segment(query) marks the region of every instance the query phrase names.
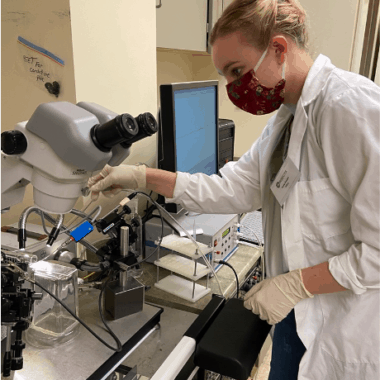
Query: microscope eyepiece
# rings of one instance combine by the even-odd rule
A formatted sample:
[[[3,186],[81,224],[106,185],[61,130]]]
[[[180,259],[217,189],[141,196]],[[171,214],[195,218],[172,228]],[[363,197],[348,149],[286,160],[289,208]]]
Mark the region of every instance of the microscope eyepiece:
[[[125,148],[126,148],[130,147],[132,143],[136,142],[144,138],[152,135],[157,132],[158,128],[157,122],[153,115],[151,113],[147,112],[136,117],[136,120],[138,124],[139,130],[138,134],[130,139],[129,141],[126,141],[120,144]]]
[[[141,114],[136,118],[140,130],[142,130],[145,132],[146,136],[150,136],[155,133],[157,132],[158,128],[157,122],[152,114],[148,112]]]
[[[120,115],[109,121],[101,125],[99,124],[92,127],[91,132],[91,137],[93,141],[97,148],[104,152],[109,152],[112,147],[120,143],[127,142],[134,138],[138,134],[139,130],[138,124],[134,118],[130,114],[125,113],[125,114]]]
[[[17,130],[10,131],[6,131],[1,134],[1,149],[5,154],[10,155],[14,155],[21,154],[25,152],[27,148],[27,142],[26,138],[22,132]]]

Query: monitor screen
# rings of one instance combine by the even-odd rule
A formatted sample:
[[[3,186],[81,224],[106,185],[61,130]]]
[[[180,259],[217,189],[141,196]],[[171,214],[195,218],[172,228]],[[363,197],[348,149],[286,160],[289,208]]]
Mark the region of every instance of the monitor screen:
[[[209,175],[218,173],[218,81],[204,81],[200,82],[192,82],[160,85],[160,124],[158,140],[158,167],[165,170],[186,172],[191,174],[196,173],[203,173]]]
[[[216,88],[213,86],[207,87],[193,88],[174,91],[175,136],[176,156],[176,171],[191,173],[204,173],[210,175],[216,173],[217,163],[217,150],[216,121],[217,119],[215,101],[216,103]]]

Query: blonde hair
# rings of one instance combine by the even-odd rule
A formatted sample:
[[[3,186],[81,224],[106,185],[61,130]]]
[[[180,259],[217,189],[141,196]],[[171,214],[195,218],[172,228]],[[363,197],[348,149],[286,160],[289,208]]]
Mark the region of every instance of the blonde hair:
[[[273,34],[283,34],[289,36],[297,45],[300,49],[307,50],[308,34],[306,24],[306,14],[298,0],[234,0],[226,9],[220,18],[216,23],[210,35],[210,44],[213,45],[217,38],[222,37],[234,32],[239,31],[243,33],[247,40],[260,50],[264,50],[268,47],[271,38]]]

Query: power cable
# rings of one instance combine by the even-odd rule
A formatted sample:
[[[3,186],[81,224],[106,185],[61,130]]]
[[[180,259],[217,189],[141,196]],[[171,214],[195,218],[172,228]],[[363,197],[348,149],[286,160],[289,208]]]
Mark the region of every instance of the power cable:
[[[225,265],[232,269],[234,273],[236,280],[236,286],[237,290],[236,294],[236,298],[239,298],[239,287],[240,289],[239,282],[237,272],[235,270],[232,265],[227,262],[226,262],[222,260],[218,260],[220,261],[216,261],[220,264]]]

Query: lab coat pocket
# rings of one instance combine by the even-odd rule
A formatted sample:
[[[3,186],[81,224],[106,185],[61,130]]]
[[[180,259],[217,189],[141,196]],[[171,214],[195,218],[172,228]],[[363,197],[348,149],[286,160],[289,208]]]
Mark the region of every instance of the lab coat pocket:
[[[300,204],[301,229],[302,234],[313,240],[326,240],[332,237],[344,234],[349,230],[351,225],[350,220],[351,205],[334,189],[329,178],[323,178],[310,181],[299,182]]]
[[[380,360],[379,355],[380,343],[378,339],[380,331],[378,318],[368,318],[369,315],[373,315],[379,304],[377,291],[370,291],[357,296],[351,292],[345,292],[321,295],[320,294],[321,306],[324,318],[323,328],[319,336],[319,347],[327,354],[326,361],[329,356],[336,369],[342,365],[356,365],[357,375],[354,379],[377,379],[380,377],[364,377],[364,373],[368,374],[374,370],[378,371]],[[340,378],[345,379],[348,377],[337,377]]]

